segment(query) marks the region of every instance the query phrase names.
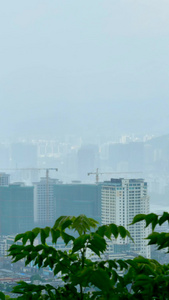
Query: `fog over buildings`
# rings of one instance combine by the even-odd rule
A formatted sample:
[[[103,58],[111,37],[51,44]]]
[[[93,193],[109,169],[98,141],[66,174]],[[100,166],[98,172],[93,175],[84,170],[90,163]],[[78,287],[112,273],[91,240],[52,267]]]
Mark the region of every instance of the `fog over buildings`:
[[[101,221],[102,203],[108,199],[102,196],[102,183],[112,182],[117,179],[131,187],[136,195],[135,184],[139,184],[141,193],[145,192],[145,212],[149,212],[149,204],[152,211],[169,209],[169,91],[168,87],[169,75],[169,41],[169,2],[165,0],[160,1],[154,0],[128,0],[58,1],[31,0],[26,2],[10,0],[1,4],[0,19],[1,54],[0,59],[0,121],[1,127],[0,142],[0,214],[6,217],[0,221],[1,234],[12,234],[29,229],[35,225],[52,221],[61,214],[76,214],[84,213]],[[124,197],[127,205],[132,205],[126,191]],[[134,213],[143,212],[137,203]],[[26,216],[25,206],[29,212]],[[14,221],[17,212],[19,217]],[[129,216],[125,216],[126,223]],[[15,208],[16,214],[12,214]]]
[[[168,206],[169,174],[169,135],[154,137],[146,135],[142,138],[131,136],[123,136],[117,140],[112,140],[104,142],[92,143],[88,143],[81,139],[70,136],[61,141],[57,140],[19,140],[15,143],[3,142],[0,143],[0,171],[5,172],[10,174],[10,183],[23,182],[27,185],[31,185],[46,176],[46,169],[49,169],[49,178],[57,179],[61,182],[69,184],[78,181],[85,184],[93,184],[97,181],[102,182],[113,177],[116,178],[122,177],[129,178],[144,178],[148,183],[148,190],[150,194],[150,205],[159,204],[164,206]],[[96,171],[98,168],[98,181],[96,177]]]

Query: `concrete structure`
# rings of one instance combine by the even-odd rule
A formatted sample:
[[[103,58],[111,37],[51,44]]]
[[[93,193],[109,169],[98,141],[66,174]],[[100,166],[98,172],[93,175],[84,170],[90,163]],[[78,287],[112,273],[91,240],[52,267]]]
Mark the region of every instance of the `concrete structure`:
[[[123,226],[129,230],[135,242],[136,243],[132,243],[127,237],[125,240],[119,237],[118,239],[109,244],[109,251],[115,252],[114,244],[119,244],[118,248],[123,248],[125,243],[127,248],[127,244],[130,244],[130,251],[135,252],[148,258],[150,257],[150,248],[147,244],[147,241],[143,239],[149,234],[149,228],[144,229],[144,222],[140,222],[134,225],[130,226],[129,225],[132,221],[135,215],[140,214],[145,214],[149,213],[149,198],[147,194],[147,183],[142,179],[112,179],[106,182],[102,186],[101,194],[102,204],[102,215],[101,213],[102,224],[106,224],[113,223]]]
[[[58,180],[44,177],[45,178],[41,178],[40,182],[34,183],[34,217],[35,223],[36,223],[40,226],[54,225],[53,224],[55,218],[54,215],[54,186],[57,184]]]
[[[0,235],[8,235],[20,233],[33,229],[34,225],[33,212],[33,187],[27,186],[23,184],[19,183],[15,183],[8,186],[0,186]]]
[[[77,167],[78,173],[77,171],[78,179],[86,183],[91,182],[93,182],[93,179],[87,176],[89,175],[86,175],[90,172],[93,172],[99,165],[99,149],[97,145],[84,145],[78,150],[77,157]]]
[[[120,172],[129,172],[144,171],[144,143],[140,142],[131,142],[126,144],[120,143],[109,144],[109,156],[108,160],[109,166],[110,167],[115,171]]]
[[[77,216],[81,214],[85,214],[88,218],[89,217],[96,219],[99,222],[101,222],[101,185],[99,184],[88,184],[76,183],[77,182],[70,184],[57,184],[54,188],[55,205],[54,206],[56,217],[58,217],[61,215],[72,215]]]
[[[101,185],[91,184],[83,184],[76,182],[69,184],[62,184],[57,180],[48,178],[50,179],[46,183],[46,178],[42,178],[40,182],[35,183],[34,196],[34,210],[35,222],[40,226],[53,225],[56,219],[62,215],[72,215],[77,216],[80,214],[84,214],[88,217],[94,218],[101,222]]]
[[[5,173],[0,173],[0,186],[8,186],[9,184],[10,179],[10,175]]]

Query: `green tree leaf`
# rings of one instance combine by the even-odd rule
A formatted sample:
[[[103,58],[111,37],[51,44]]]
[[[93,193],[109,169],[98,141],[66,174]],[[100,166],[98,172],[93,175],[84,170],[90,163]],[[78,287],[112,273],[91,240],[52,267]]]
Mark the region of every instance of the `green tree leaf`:
[[[56,220],[54,225],[53,228],[54,229],[59,229],[64,230],[66,228],[70,227],[70,226],[72,223],[75,217],[67,216],[62,216],[60,217]]]
[[[91,249],[91,246],[98,249],[99,253],[101,252],[103,253],[106,249],[107,244],[104,238],[100,236],[100,235],[96,233],[92,233],[91,237],[90,238],[89,243],[87,247]],[[97,255],[98,251],[97,253],[94,251]]]
[[[0,298],[1,300],[5,300],[5,294],[1,292],[0,293]]]
[[[22,238],[23,238],[24,234],[23,233],[21,234],[16,235],[15,240],[14,238],[14,242],[16,242]]]
[[[90,239],[90,235],[88,234],[84,234],[84,235],[77,237],[79,238],[74,239],[72,251],[73,253],[79,251],[81,249],[86,247],[86,242]]]
[[[73,241],[75,238],[72,236],[64,232],[62,232],[61,235],[66,245],[71,241]]]
[[[137,214],[133,219],[132,223],[129,225],[132,225],[139,222],[143,220],[145,220],[146,215],[144,214]]]
[[[158,215],[157,215],[153,213],[146,215],[145,222],[146,220],[146,227],[150,224],[152,224],[152,230],[154,230],[154,229],[158,223]]]
[[[118,226],[117,225],[112,223],[112,224],[109,225],[109,226],[111,233],[112,234],[113,234],[115,238],[117,238],[119,233]]]
[[[169,213],[167,212],[163,212],[163,214],[160,218],[159,216],[159,221],[158,222],[160,226],[167,221],[168,221],[169,224]]]
[[[55,244],[56,244],[57,241],[60,236],[60,234],[61,234],[59,229],[53,229],[52,227],[51,231],[52,239],[52,243]]]
[[[88,231],[91,229],[89,228],[96,228],[97,224],[97,223],[94,219],[88,218],[84,215],[79,215],[81,216],[76,217],[73,222],[72,226],[72,230],[73,229],[79,233],[79,235],[84,234]]]
[[[127,236],[127,232],[125,228],[123,226],[119,226],[118,229],[119,233],[123,239],[124,238]]]

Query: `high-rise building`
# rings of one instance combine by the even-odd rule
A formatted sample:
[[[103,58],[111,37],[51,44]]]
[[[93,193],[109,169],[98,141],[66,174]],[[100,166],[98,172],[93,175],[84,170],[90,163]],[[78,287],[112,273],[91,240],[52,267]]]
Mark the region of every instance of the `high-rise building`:
[[[84,182],[88,182],[91,180],[93,180],[88,177],[88,173],[91,172],[92,172],[98,167],[99,163],[99,150],[98,146],[94,145],[84,145],[78,150],[77,157],[77,162],[78,176],[79,180],[83,181]]]
[[[121,172],[130,172],[143,171],[144,169],[144,143],[140,142],[131,142],[126,144],[120,143],[109,144],[109,157],[108,159],[109,163],[109,167],[113,168],[114,171]]]
[[[54,219],[55,221],[54,212],[54,187],[58,181],[57,179],[53,179],[44,177],[45,178],[41,178],[40,182],[34,183],[34,217],[35,223],[36,223],[40,226],[54,225],[53,224]]]
[[[21,233],[33,229],[34,225],[33,204],[33,186],[26,186],[22,183],[18,183],[16,184],[12,184],[8,186],[0,186],[0,235],[7,235]]]
[[[8,186],[9,184],[10,175],[5,173],[0,173],[0,186]]]
[[[140,214],[145,214],[149,213],[149,198],[147,194],[147,183],[142,179],[112,179],[103,183],[101,193],[102,206],[102,210],[101,214],[102,224],[114,223],[118,225],[121,225],[128,229],[135,243],[131,242],[129,238],[123,239],[119,237],[118,239],[113,241],[110,248],[112,251],[116,251],[114,245],[119,245],[119,249],[130,243],[130,250],[136,253],[144,256],[148,258],[150,257],[150,248],[147,244],[147,242],[144,238],[149,234],[150,230],[149,228],[145,228],[144,222],[140,222],[130,226],[129,225],[132,221],[135,215]]]
[[[70,184],[64,184],[55,179],[49,179],[47,183],[46,178],[42,178],[40,182],[35,183],[34,196],[34,210],[35,222],[40,226],[53,225],[56,219],[62,215],[72,215],[77,216],[81,214],[85,214],[88,217],[94,218],[100,222],[101,220],[101,185],[93,184],[83,184],[76,181]]]
[[[55,185],[54,190],[54,204],[55,214],[57,218],[61,215],[70,215],[77,216],[81,214],[85,214],[88,217],[96,219],[99,223],[101,220],[101,185],[99,184],[86,184],[75,182],[74,182],[70,184],[59,184]]]

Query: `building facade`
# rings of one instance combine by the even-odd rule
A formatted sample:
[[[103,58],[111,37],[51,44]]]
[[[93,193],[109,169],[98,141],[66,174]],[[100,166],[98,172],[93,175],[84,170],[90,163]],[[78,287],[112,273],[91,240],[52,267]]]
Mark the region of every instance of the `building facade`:
[[[45,226],[49,225],[52,226],[57,218],[63,215],[72,215],[77,216],[81,214],[85,214],[87,216],[95,219],[101,222],[101,186],[94,184],[83,184],[76,182],[69,184],[65,184],[61,183],[57,180],[49,178],[48,183],[46,182],[46,178],[42,178],[40,182],[34,184],[34,213],[35,221],[38,226]]]
[[[45,178],[41,178],[40,182],[34,183],[34,217],[35,223],[39,225],[40,226],[45,226],[49,225],[52,226],[55,218],[54,207],[54,186],[57,184],[58,180],[44,177]]]
[[[144,222],[140,222],[130,226],[129,225],[132,221],[135,215],[140,214],[145,214],[149,213],[149,198],[147,192],[147,183],[142,179],[112,179],[102,184],[101,195],[102,206],[101,211],[101,216],[102,224],[114,223],[118,225],[121,225],[128,229],[135,243],[131,242],[129,238],[123,239],[119,237],[117,240],[113,240],[112,244],[110,243],[109,251],[115,252],[115,249],[124,247],[128,248],[128,243],[130,246],[130,251],[144,256],[148,258],[150,257],[150,248],[147,244],[147,241],[143,239],[149,234],[150,230],[149,228],[145,228]]]
[[[96,219],[99,222],[101,222],[101,185],[93,184],[86,184],[78,183],[74,182],[76,183],[66,184],[57,184],[54,188],[54,207],[55,213],[57,218],[62,215],[68,215],[77,216],[81,214],[85,214],[88,217]]]
[[[8,186],[10,182],[10,175],[5,173],[0,173],[0,186]]]
[[[22,183],[18,183],[16,184],[12,184],[8,186],[0,186],[0,235],[8,235],[20,233],[33,229],[34,225],[33,204],[33,186],[26,186]]]

